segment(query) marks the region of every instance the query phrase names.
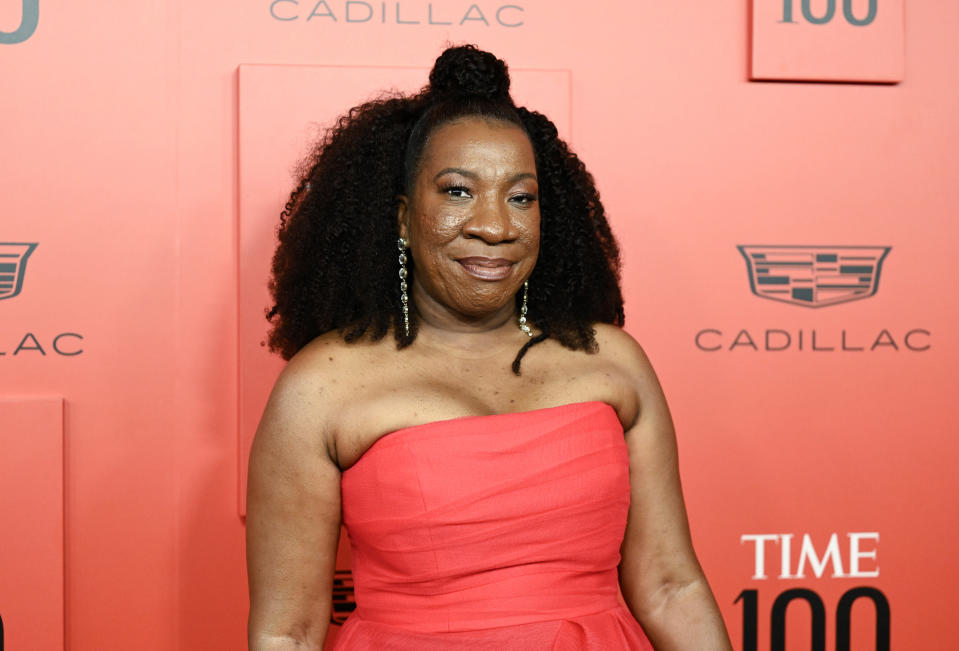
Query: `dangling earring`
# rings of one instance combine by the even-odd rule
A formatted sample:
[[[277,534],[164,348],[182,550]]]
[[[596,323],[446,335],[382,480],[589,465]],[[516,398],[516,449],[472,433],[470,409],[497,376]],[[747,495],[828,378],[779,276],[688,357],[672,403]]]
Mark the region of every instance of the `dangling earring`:
[[[409,313],[407,287],[406,281],[408,274],[405,266],[407,259],[405,252],[408,246],[407,241],[400,236],[397,241],[397,245],[399,252],[398,260],[400,265],[399,273],[401,294],[401,299],[405,334],[408,338],[410,334],[409,319]]]
[[[528,291],[529,285],[528,280],[524,282],[522,304],[520,309],[519,328],[531,338],[533,336],[530,328],[527,324],[527,320],[526,316],[528,309]]]

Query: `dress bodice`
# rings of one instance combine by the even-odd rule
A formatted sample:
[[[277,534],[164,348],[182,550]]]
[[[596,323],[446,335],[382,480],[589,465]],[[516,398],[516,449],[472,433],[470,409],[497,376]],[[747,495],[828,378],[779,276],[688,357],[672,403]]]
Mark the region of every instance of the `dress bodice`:
[[[602,640],[612,633],[626,642],[597,648],[649,648],[641,629],[619,600],[617,570],[629,503],[629,466],[623,431],[614,410],[603,402],[585,402],[526,412],[453,419],[402,429],[378,439],[352,467],[343,472],[341,483],[343,519],[351,541],[356,609],[341,632],[339,648],[441,648],[562,648],[548,645],[584,630]],[[507,635],[528,637],[522,646],[498,646]]]

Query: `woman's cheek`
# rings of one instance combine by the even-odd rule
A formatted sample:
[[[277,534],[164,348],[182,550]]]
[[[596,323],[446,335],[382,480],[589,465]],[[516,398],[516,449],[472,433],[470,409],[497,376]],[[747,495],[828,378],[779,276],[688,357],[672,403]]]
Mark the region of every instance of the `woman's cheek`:
[[[462,228],[463,219],[454,213],[446,213],[434,224],[432,231],[428,236],[430,240],[439,244],[445,244],[456,239]]]

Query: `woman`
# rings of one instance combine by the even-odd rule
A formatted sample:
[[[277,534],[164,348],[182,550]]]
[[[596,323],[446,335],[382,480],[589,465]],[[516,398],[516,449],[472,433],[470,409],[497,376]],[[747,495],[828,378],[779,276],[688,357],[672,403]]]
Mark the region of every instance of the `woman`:
[[[730,649],[724,625],[691,545],[680,487],[672,423],[655,375],[640,347],[624,332],[617,250],[591,177],[545,116],[513,105],[505,63],[470,45],[444,51],[420,94],[372,101],[343,116],[316,151],[283,215],[274,265],[271,347],[290,360],[277,382],[256,435],[250,463],[247,535],[251,598],[250,649],[321,649],[327,632],[335,557],[341,522],[350,534],[357,606],[337,638],[335,649],[651,649]]]

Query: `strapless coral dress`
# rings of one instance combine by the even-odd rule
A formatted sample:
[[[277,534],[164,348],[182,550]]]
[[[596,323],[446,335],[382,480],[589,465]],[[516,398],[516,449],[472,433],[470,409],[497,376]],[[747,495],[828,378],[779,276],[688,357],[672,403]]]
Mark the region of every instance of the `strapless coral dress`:
[[[488,650],[652,650],[639,624],[619,599],[617,571],[629,504],[629,468],[623,430],[614,410],[603,402],[585,402],[526,412],[461,418],[406,428],[381,437],[341,478],[343,519],[350,538],[356,606],[334,642],[334,649],[390,651],[483,649]]]

